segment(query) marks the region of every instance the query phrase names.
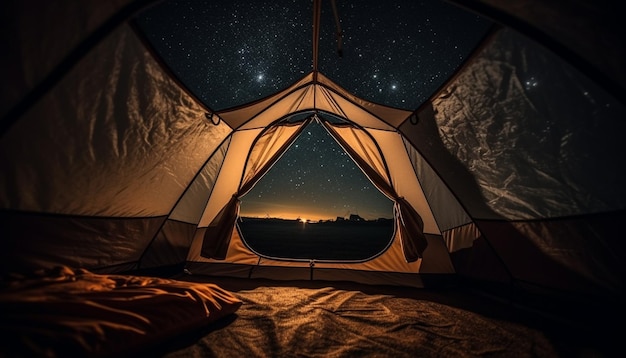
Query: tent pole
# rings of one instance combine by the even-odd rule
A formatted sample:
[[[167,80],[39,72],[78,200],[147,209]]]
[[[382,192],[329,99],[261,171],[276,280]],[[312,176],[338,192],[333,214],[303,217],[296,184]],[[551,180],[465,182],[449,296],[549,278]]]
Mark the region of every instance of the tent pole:
[[[331,0],[332,6],[335,22],[336,28],[337,50],[339,57],[342,57],[343,55],[342,43],[343,39],[343,32],[341,28],[341,24],[337,8],[336,1],[337,0]]]
[[[313,65],[312,63],[313,71],[313,81],[317,83],[318,61],[319,38],[319,34],[321,11],[321,0],[314,0],[313,9],[313,40],[312,44],[313,52]]]

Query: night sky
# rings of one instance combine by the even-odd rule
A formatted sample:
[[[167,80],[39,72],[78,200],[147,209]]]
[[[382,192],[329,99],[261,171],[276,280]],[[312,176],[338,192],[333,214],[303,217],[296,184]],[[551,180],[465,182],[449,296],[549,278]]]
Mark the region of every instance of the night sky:
[[[181,1],[162,1],[138,16],[136,23],[157,52],[179,78],[206,106],[215,111],[242,105],[280,91],[312,71],[312,0],[261,0]],[[342,57],[338,54],[335,34],[336,28],[330,0],[322,0],[322,6],[318,69],[325,75],[355,95],[374,102],[413,111],[431,96],[458,67],[486,33],[492,23],[442,1],[434,0],[424,1],[336,0],[343,35]],[[242,215],[298,217],[310,219],[331,218],[356,213],[368,219],[392,216],[392,203],[377,190],[329,135],[319,125],[311,125],[272,169],[242,201]]]

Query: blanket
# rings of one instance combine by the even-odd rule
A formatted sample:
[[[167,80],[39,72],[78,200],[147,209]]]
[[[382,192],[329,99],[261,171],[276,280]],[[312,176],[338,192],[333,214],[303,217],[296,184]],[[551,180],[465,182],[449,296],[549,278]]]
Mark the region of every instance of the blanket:
[[[241,301],[227,291],[214,284],[186,282],[171,279],[126,275],[112,275],[96,274],[86,270],[61,267],[52,270],[42,270],[29,275],[15,275],[3,278],[0,293],[0,336],[2,340],[0,357],[85,357],[130,356],[151,346],[186,332],[198,329],[234,312],[241,306]]]

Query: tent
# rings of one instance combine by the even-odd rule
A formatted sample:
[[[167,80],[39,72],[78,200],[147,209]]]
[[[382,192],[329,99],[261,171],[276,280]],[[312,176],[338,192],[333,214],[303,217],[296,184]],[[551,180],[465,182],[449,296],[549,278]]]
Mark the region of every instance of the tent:
[[[2,3],[2,121],[0,195],[3,274],[64,265],[110,274],[172,268],[197,274],[233,277],[338,280],[418,286],[453,277],[476,287],[497,288],[500,293],[597,302],[618,302],[624,299],[625,267],[622,227],[626,217],[625,162],[622,150],[626,93],[623,38],[614,4],[602,2],[541,2],[450,1],[493,20],[495,24],[460,68],[419,107],[407,110],[366,100],[348,91],[316,67],[279,91],[241,106],[215,111],[192,94],[155,52],[134,20],[152,1],[56,2],[6,1]],[[380,190],[394,200],[396,232],[387,250],[371,260],[355,262],[288,261],[260,256],[245,245],[236,229],[238,197],[255,184],[309,121],[318,121],[336,139]],[[527,76],[532,70],[543,81],[539,87]]]

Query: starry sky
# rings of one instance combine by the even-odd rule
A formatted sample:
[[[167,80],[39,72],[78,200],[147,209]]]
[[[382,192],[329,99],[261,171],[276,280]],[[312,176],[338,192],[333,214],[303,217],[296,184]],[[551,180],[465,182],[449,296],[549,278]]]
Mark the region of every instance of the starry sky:
[[[169,0],[158,4],[139,15],[136,22],[149,41],[187,87],[212,110],[216,111],[241,105],[272,94],[290,85],[312,70],[312,0],[306,0]],[[330,0],[322,0],[319,49],[319,71],[356,95],[374,102],[410,110],[417,108],[450,76],[473,49],[491,26],[490,22],[441,0],[403,0],[399,1],[361,0],[336,0],[341,29],[343,33],[342,56],[338,55],[335,20]]]
[[[240,0],[171,0],[163,2],[143,13],[137,19],[137,23],[157,51],[192,92],[210,108],[215,111],[244,104],[272,94],[288,86],[312,70],[312,2],[308,0],[275,1],[263,0],[248,1]]]
[[[336,28],[330,0],[322,3],[320,50],[319,71],[356,95],[374,102],[409,110],[414,110],[431,96],[456,69],[477,44],[477,40],[483,37],[491,25],[488,21],[445,2],[437,0],[423,1],[408,0],[404,1],[348,1],[336,0],[343,35],[342,57],[338,56],[335,36]]]
[[[187,88],[211,110],[217,111],[242,105],[276,93],[300,79],[313,69],[312,30],[313,0],[216,0],[171,0],[161,2],[139,15],[134,22],[162,59]],[[318,70],[355,95],[373,102],[413,111],[429,98],[458,67],[489,30],[491,22],[439,0],[404,0],[400,1],[360,0],[335,0],[343,36],[341,56],[338,52],[335,20],[330,0],[322,0]],[[245,215],[316,219],[328,219],[356,213],[367,219],[392,216],[392,203],[373,186],[349,157],[320,125],[310,125],[271,170],[243,200],[241,214]]]

